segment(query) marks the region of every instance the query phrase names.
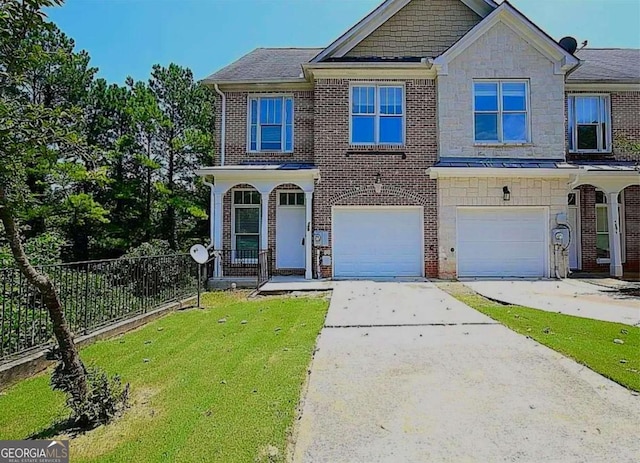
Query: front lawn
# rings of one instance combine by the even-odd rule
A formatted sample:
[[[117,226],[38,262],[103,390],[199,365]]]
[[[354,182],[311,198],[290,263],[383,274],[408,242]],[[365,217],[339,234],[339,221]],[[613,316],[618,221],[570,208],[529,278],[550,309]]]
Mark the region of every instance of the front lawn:
[[[640,391],[640,328],[617,323],[595,320],[550,312],[512,305],[506,305],[486,299],[460,283],[442,284],[442,288],[464,303],[501,323],[516,332],[529,337],[571,358],[610,379],[632,390]],[[616,339],[624,344],[615,343]]]
[[[242,462],[283,460],[288,436],[317,337],[325,319],[328,303],[325,298],[270,298],[247,300],[244,293],[210,293],[203,296],[205,310],[193,309],[174,313],[118,338],[94,344],[82,350],[82,358],[87,363],[94,363],[113,373],[119,373],[131,386],[133,406],[118,421],[73,439],[71,443],[71,461],[123,462],[176,461]],[[53,423],[66,417],[62,394],[51,392],[48,373],[20,382],[0,395],[0,439],[21,439],[29,436],[52,437],[56,432]]]

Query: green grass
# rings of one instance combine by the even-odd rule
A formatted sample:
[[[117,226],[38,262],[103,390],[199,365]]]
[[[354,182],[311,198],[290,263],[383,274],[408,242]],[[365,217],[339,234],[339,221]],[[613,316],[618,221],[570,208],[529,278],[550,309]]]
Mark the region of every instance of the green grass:
[[[640,391],[640,328],[617,323],[607,322],[543,311],[525,307],[501,304],[485,298],[459,284],[450,284],[442,287],[459,300],[501,323],[516,332],[529,337],[571,358],[604,376],[632,390]],[[624,341],[622,345],[614,343],[614,338]]]
[[[173,313],[124,336],[94,344],[82,350],[82,358],[87,363],[94,363],[112,373],[119,373],[131,386],[133,406],[115,422],[74,438],[71,443],[71,458],[73,462],[92,461],[117,462],[177,461],[238,462],[268,461],[265,451],[269,446],[277,447],[279,456],[276,461],[283,459],[288,437],[317,336],[324,322],[328,302],[321,298],[270,298],[247,300],[242,293],[210,293],[203,296],[204,310],[194,309]],[[0,394],[0,439],[21,439],[47,429],[56,421],[66,417],[62,394],[51,392],[48,373],[21,382]],[[226,317],[225,324],[217,321]]]

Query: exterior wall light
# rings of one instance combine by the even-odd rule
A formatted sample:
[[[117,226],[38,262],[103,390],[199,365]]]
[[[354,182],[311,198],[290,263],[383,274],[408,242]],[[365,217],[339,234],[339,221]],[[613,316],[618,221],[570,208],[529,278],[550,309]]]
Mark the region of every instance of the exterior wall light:
[[[379,171],[376,175],[374,185],[374,189],[377,194],[380,194],[382,189],[381,176],[380,172]]]
[[[510,201],[510,192],[508,186],[504,186],[503,189],[503,200],[506,201]]]

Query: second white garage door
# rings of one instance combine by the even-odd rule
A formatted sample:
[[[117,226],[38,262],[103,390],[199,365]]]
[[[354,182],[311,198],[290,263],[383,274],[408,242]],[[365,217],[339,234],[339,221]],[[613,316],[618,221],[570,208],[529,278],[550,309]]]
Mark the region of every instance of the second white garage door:
[[[546,277],[547,259],[547,243],[546,238],[548,229],[545,208],[457,208],[457,261],[459,277]]]
[[[333,207],[333,231],[332,238],[334,277],[376,277],[423,276],[423,207]]]

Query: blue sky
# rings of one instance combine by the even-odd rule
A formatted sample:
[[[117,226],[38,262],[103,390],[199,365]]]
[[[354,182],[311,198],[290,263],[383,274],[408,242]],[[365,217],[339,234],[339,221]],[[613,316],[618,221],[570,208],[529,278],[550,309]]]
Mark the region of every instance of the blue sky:
[[[77,48],[87,50],[92,58],[92,65],[100,68],[99,75],[111,82],[123,83],[128,74],[135,79],[147,79],[153,63],[166,64],[173,62],[191,68],[199,80],[257,47],[283,46],[326,46],[378,5],[382,0],[68,0],[63,6],[49,10],[49,17],[66,33],[75,39]],[[580,42],[588,39],[590,47],[627,47],[640,48],[640,0],[511,0],[513,4],[554,38],[572,35]]]

